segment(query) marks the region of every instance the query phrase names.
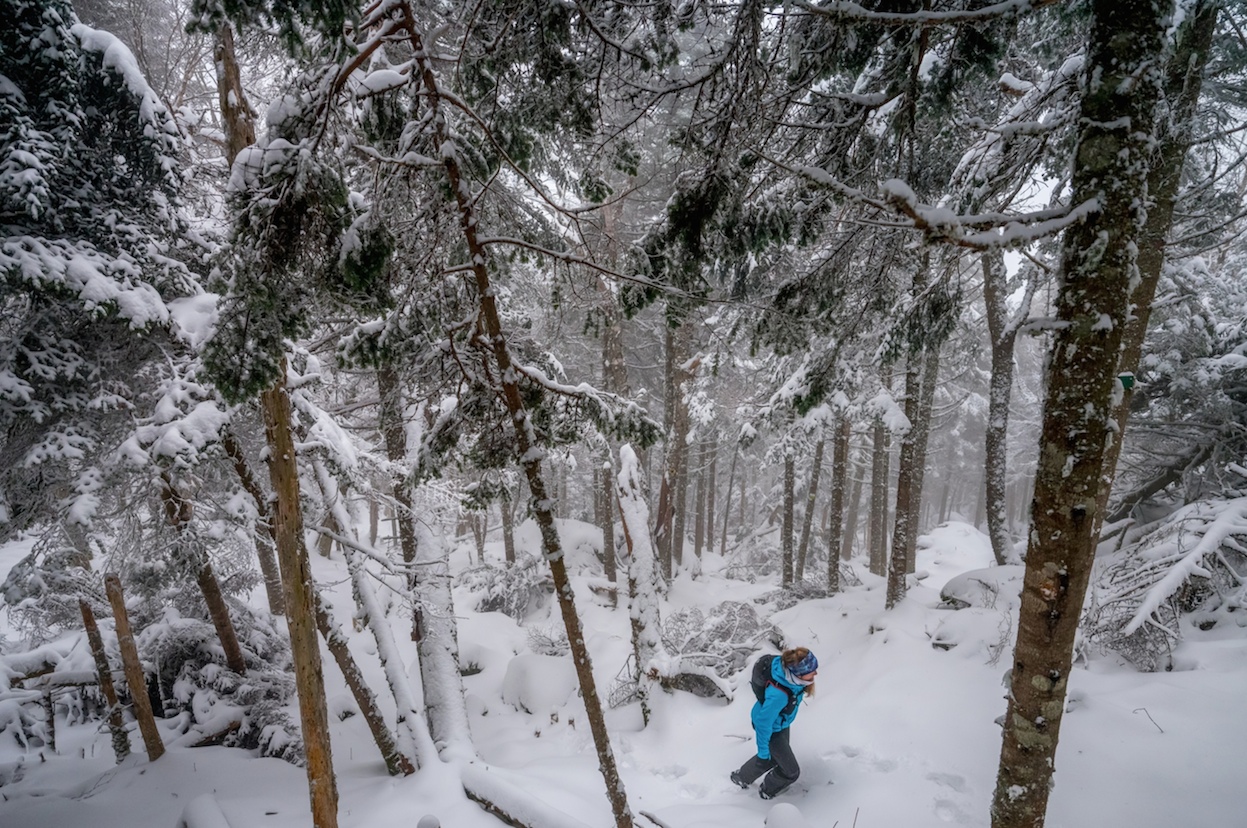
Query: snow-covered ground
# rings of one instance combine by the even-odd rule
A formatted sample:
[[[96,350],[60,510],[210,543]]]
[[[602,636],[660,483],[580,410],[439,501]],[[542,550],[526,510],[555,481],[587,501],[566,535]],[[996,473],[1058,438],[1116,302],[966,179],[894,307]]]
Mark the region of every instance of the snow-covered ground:
[[[613,743],[633,813],[646,812],[671,828],[831,828],[917,828],[942,825],[986,826],[1000,743],[996,719],[1004,713],[1002,680],[1013,635],[1014,602],[1005,594],[994,606],[955,611],[940,607],[939,589],[957,574],[990,564],[988,540],[968,525],[951,523],[925,537],[917,565],[924,577],[897,611],[883,611],[884,587],[875,579],[832,598],[807,602],[772,617],[792,643],[810,646],[821,660],[816,693],[798,716],[791,741],[804,773],[794,789],[770,803],[729,783],[727,774],[753,753],[748,711],[754,701],[744,672],[732,679],[736,697],[727,705],[681,693],[658,696],[650,725],[642,730],[637,706],[608,711]],[[1048,826],[1058,828],[1098,826],[1228,828],[1246,824],[1240,756],[1247,737],[1242,693],[1247,686],[1247,637],[1213,631],[1191,635],[1175,661],[1187,670],[1142,675],[1107,657],[1094,659],[1072,676],[1070,711],[1063,725]],[[311,823],[303,769],[235,749],[174,747],[150,764],[134,737],[135,755],[115,766],[107,729],[61,725],[57,752],[25,753],[9,739],[0,744],[0,770],[24,762],[21,780],[0,787],[0,827],[11,828],[173,828],[190,808],[197,824],[257,828],[304,828]],[[457,608],[462,659],[480,666],[465,682],[475,744],[495,774],[589,827],[613,825],[588,728],[568,664],[530,654],[527,629],[499,613],[477,614],[461,600]],[[446,828],[494,828],[501,824],[463,796],[456,767],[436,763],[405,779],[389,778],[359,716],[333,722],[333,751],[341,797],[340,826],[351,828],[427,828],[431,814]],[[600,690],[610,688],[630,651],[627,610],[609,608],[577,578],[577,596]],[[721,578],[724,560],[707,555],[698,576],[680,574],[662,610],[754,598],[774,588]],[[314,557],[314,567],[341,607],[351,599],[341,560]],[[325,659],[331,710],[352,706],[336,669]],[[0,579],[30,546],[19,543],[0,547]],[[375,664],[367,634],[357,634],[353,644],[362,663]],[[557,611],[527,621],[527,627],[557,629]],[[385,688],[379,667],[371,668],[374,688]],[[468,551],[459,549],[453,563],[466,566]],[[404,641],[406,661],[414,663],[414,645]],[[488,555],[501,558],[500,544],[490,544]],[[536,533],[522,534],[531,549]]]

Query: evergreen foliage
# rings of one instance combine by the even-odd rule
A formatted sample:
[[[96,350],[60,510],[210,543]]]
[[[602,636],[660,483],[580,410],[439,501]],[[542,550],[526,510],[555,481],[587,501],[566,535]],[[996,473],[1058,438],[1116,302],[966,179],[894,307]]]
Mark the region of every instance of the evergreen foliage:
[[[0,303],[5,321],[0,337],[0,524],[5,532],[29,527],[78,501],[84,510],[74,518],[85,523],[91,510],[87,497],[93,460],[117,443],[126,415],[144,391],[146,367],[174,342],[179,329],[170,302],[197,292],[196,280],[183,261],[194,261],[195,247],[188,247],[177,201],[180,140],[173,120],[139,74],[129,51],[112,36],[77,23],[68,2],[6,2],[0,9],[7,23],[0,35]]]

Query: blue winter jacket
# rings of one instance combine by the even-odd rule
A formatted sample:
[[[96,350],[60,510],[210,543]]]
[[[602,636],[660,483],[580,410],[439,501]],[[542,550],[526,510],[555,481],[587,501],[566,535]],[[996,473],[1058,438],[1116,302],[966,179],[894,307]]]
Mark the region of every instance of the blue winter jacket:
[[[751,716],[757,743],[757,756],[762,759],[770,759],[769,743],[773,734],[790,726],[797,714],[806,688],[791,681],[786,675],[781,658],[775,658],[772,663],[771,676],[774,681],[792,691],[796,702],[791,711],[784,715],[784,708],[789,704],[789,696],[778,687],[768,683],[766,688],[763,701],[755,703],[752,709]]]

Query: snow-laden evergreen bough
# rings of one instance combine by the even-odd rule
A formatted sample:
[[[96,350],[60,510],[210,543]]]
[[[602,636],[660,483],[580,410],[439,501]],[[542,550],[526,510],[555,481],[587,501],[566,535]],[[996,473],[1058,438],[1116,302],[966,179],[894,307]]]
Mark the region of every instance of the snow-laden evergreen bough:
[[[174,121],[139,73],[132,55],[115,37],[77,23],[69,3],[56,0],[6,0],[0,7],[5,24],[0,36],[0,314],[6,320],[0,343],[0,533],[24,528],[54,516],[85,526],[99,504],[97,481],[108,452],[121,441],[128,413],[142,392],[144,371],[180,334],[172,303],[200,292],[185,260],[194,259],[178,204],[180,138]]]

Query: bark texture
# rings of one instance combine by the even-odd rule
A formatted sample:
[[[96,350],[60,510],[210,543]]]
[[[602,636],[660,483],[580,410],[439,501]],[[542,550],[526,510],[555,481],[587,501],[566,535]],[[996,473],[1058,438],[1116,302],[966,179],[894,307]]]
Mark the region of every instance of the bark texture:
[[[874,423],[871,472],[871,490],[869,520],[869,571],[880,576],[885,575],[887,560],[887,499],[889,491],[889,433],[882,420],[878,419]]]
[[[1064,707],[1074,640],[1094,558],[1098,500],[1111,433],[1110,419],[1132,278],[1137,274],[1136,254],[1147,203],[1148,161],[1152,145],[1154,109],[1161,93],[1160,62],[1163,35],[1173,4],[1164,0],[1094,0],[1072,181],[1073,204],[1096,203],[1096,216],[1065,231],[1061,286],[1057,304],[1058,326],[1050,356],[1018,632],[1013,658],[999,769],[991,810],[993,828],[1039,828],[1044,824]]]
[[[1012,556],[1013,539],[1010,534],[1007,510],[1007,436],[1014,371],[1014,347],[1018,326],[1008,324],[1006,269],[1002,251],[995,249],[984,253],[981,261],[984,283],[984,301],[991,345],[991,358],[988,419],[985,431],[985,491],[988,531],[996,563],[1004,566]]]
[[[927,348],[923,358],[922,380],[914,438],[915,467],[911,486],[909,532],[906,554],[907,573],[915,573],[916,547],[921,525],[921,512],[928,459],[928,447],[932,424],[932,415],[935,389],[939,378],[940,358],[940,345],[933,344]]]
[[[783,474],[783,491],[781,537],[781,552],[782,560],[781,587],[792,587],[794,580],[794,519],[795,497],[795,460],[791,447],[785,447]]]
[[[907,587],[908,557],[910,542],[912,513],[911,501],[915,496],[915,478],[917,471],[916,437],[921,380],[921,353],[911,353],[907,360],[905,380],[904,412],[910,426],[901,438],[896,493],[895,520],[887,578],[886,607],[891,609],[905,597]]]
[[[1193,120],[1198,104],[1222,0],[1199,0],[1188,12],[1178,31],[1176,46],[1167,67],[1164,84],[1169,116],[1158,125],[1159,142],[1148,178],[1149,206],[1139,244],[1138,263],[1138,281],[1130,295],[1131,312],[1126,322],[1118,374],[1132,376],[1139,370],[1152,304],[1163,267],[1185,160],[1194,132]],[[1117,428],[1117,437],[1109,448],[1098,502],[1096,532],[1098,537],[1105,514],[1137,382],[1122,387],[1112,415]]]
[[[336,828],[338,795],[333,767],[321,659],[317,636],[314,584],[303,536],[303,521],[297,465],[293,439],[291,406],[285,383],[286,366],[283,359],[281,379],[261,395],[269,455],[268,463],[271,482],[276,498],[273,520],[278,557],[282,572],[289,631],[306,759],[313,824],[317,828]]]
[[[126,609],[123,590],[118,575],[108,573],[105,577],[106,592],[114,615],[114,621],[126,679],[132,702],[134,714],[150,761],[158,760],[166,750],[155,723],[144,674]]]
[[[839,562],[843,539],[846,490],[848,486],[848,461],[851,424],[847,416],[842,416],[837,425],[833,445],[831,493],[828,518],[827,537],[828,560],[827,589],[829,594],[834,594],[840,590]]]
[[[101,692],[108,707],[108,720],[116,762],[121,763],[130,753],[130,745],[118,699],[112,679],[112,672],[94,614],[88,602],[84,599],[79,599],[80,608],[91,651],[97,670]]]

